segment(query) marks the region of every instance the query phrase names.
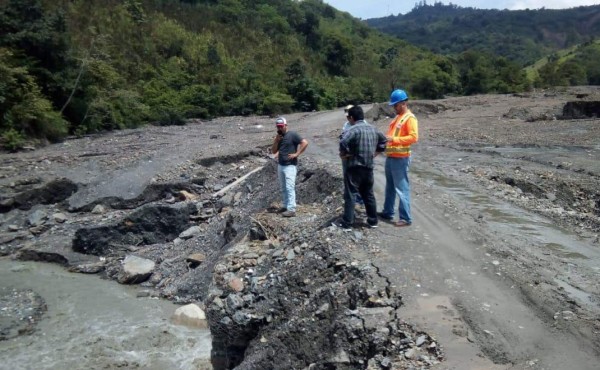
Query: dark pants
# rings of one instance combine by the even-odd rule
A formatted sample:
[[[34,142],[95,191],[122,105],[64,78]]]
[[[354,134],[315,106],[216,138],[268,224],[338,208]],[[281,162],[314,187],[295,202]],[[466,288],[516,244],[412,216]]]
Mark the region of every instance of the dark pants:
[[[344,179],[345,184],[344,189],[344,212],[343,219],[344,223],[351,225],[354,223],[354,216],[355,198],[354,194],[358,193],[363,198],[367,217],[367,221],[370,225],[374,225],[378,223],[377,214],[376,202],[373,190],[374,180],[373,169],[364,167],[351,167],[346,169]]]

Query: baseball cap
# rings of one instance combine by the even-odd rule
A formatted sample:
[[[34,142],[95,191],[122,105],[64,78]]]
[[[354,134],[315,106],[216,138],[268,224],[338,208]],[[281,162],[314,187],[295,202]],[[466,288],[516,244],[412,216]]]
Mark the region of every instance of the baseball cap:
[[[353,106],[354,105],[347,105],[344,109],[345,112],[349,111]]]
[[[287,125],[287,122],[285,118],[284,117],[281,117],[277,118],[275,122],[276,124],[276,126],[283,126]]]

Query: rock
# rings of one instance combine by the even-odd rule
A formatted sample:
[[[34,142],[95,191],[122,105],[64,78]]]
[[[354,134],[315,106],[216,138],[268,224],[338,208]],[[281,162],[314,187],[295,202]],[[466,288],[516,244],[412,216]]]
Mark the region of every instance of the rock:
[[[417,348],[418,347],[422,346],[427,340],[427,336],[423,335],[422,335],[418,337],[415,344],[416,344]]]
[[[240,311],[236,311],[233,315],[233,321],[239,325],[244,326],[245,326],[251,321],[251,317],[245,313]]]
[[[195,268],[205,261],[206,257],[204,254],[200,253],[196,253],[191,255],[186,258],[186,261],[191,268]]]
[[[289,250],[286,257],[288,261],[289,260],[293,260],[296,256],[293,250]]]
[[[91,213],[94,214],[102,214],[106,213],[106,209],[103,205],[99,204],[98,204],[92,209]]]
[[[240,292],[244,290],[244,282],[240,279],[236,277],[234,277],[227,282],[228,287],[233,291],[236,292]]]
[[[16,225],[9,225],[8,228],[9,231],[14,232],[19,231],[20,229],[20,227]]]
[[[207,328],[207,322],[205,313],[200,307],[195,304],[188,304],[177,309],[174,313],[172,317],[172,322],[179,325],[183,325],[192,327],[203,328]]]
[[[239,203],[239,202],[241,199],[243,195],[243,193],[242,192],[238,192],[234,195],[233,200],[235,204]]]
[[[70,267],[68,271],[73,272],[88,274],[95,274],[100,272],[104,270],[105,268],[105,262],[101,261],[96,263],[82,264]]]
[[[45,220],[47,216],[45,212],[41,210],[36,210],[31,214],[29,215],[27,220],[29,225],[33,227],[37,227],[43,225]]]
[[[155,263],[153,261],[143,258],[131,255],[128,255],[123,262],[123,270],[121,274],[118,279],[119,283],[126,284],[137,284],[141,283],[145,281],[149,278],[153,271],[155,267]]]
[[[50,227],[49,225],[43,224],[44,225],[40,225],[33,227],[29,228],[29,231],[34,235],[39,235],[43,233],[49,229]]]
[[[55,213],[52,215],[52,219],[57,223],[63,223],[67,220],[67,216],[63,213]]]
[[[315,315],[318,317],[324,317],[327,312],[328,312],[330,307],[328,303],[324,303],[315,313]]]
[[[393,311],[393,307],[387,307],[367,308],[361,307],[358,309],[360,315],[363,319],[365,328],[368,329],[377,330],[378,328],[387,326],[388,321],[391,319],[391,314]]]
[[[381,361],[380,363],[382,367],[387,368],[391,368],[392,364],[392,363],[389,357],[384,357]]]
[[[189,239],[200,234],[202,231],[202,229],[198,226],[193,226],[179,234],[179,238],[184,239]]]
[[[139,298],[146,298],[151,296],[151,292],[147,290],[145,290],[137,292],[136,297]]]
[[[231,294],[227,297],[226,302],[227,310],[231,312],[235,311],[244,306],[244,302],[242,298],[237,294]]]
[[[4,209],[8,210],[12,209],[15,203],[15,202],[14,198],[7,198],[9,199],[4,199],[1,201],[0,202],[0,209]]]
[[[417,350],[413,348],[411,348],[404,353],[404,357],[407,359],[411,359],[415,357]]]
[[[328,362],[330,363],[339,364],[346,364],[350,363],[350,359],[348,354],[342,349],[339,349],[337,353],[337,354],[330,358]]]
[[[194,194],[191,193],[184,190],[182,190],[179,192],[179,196],[180,200],[185,201],[194,201],[198,199],[199,197],[198,195]]]

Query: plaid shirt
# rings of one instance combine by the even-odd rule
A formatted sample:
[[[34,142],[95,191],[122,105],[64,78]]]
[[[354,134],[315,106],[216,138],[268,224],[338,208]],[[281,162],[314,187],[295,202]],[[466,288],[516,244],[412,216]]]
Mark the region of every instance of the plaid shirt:
[[[387,140],[384,134],[363,120],[357,122],[353,125],[343,134],[339,144],[340,153],[344,156],[348,156],[348,168],[355,167],[359,167],[374,168],[374,162],[373,160],[375,152],[384,152]]]

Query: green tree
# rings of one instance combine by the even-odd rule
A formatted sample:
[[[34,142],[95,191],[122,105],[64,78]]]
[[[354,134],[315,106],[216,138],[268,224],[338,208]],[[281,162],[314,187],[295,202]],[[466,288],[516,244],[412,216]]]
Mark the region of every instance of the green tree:
[[[45,10],[40,0],[8,0],[6,4],[0,7],[0,47],[10,48],[27,68],[29,73],[35,78],[43,94],[48,96],[54,107],[62,107],[69,93],[67,86],[76,67],[68,56],[69,44],[64,13],[60,10],[50,12]]]
[[[42,94],[34,79],[25,67],[17,67],[12,59],[13,55],[7,50],[0,47],[0,74],[3,78],[0,82],[0,134],[7,140],[5,144],[9,149],[13,150],[21,144],[26,136],[44,140],[57,141],[65,137],[68,131],[68,123],[53,109],[52,105]]]
[[[329,33],[324,38],[323,44],[324,42],[325,65],[330,73],[337,76],[343,75],[347,75],[348,69],[353,59],[353,52],[351,44],[348,39],[341,35],[333,33]]]

